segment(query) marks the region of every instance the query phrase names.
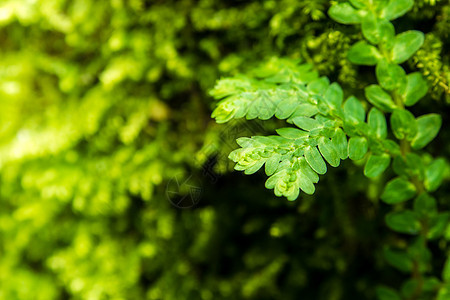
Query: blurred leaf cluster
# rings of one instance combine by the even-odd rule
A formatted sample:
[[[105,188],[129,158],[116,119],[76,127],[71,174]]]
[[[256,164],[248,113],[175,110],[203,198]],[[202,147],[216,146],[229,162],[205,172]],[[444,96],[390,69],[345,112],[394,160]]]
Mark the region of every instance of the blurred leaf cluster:
[[[260,184],[261,180],[226,175],[233,168],[227,157],[237,136],[252,135],[277,128],[276,121],[264,125],[232,123],[223,128],[209,118],[214,105],[208,92],[219,77],[235,75],[272,56],[303,59],[318,73],[339,81],[344,88],[357,91],[373,79],[370,72],[359,71],[345,59],[346,52],[359,36],[358,30],[337,24],[326,16],[330,1],[301,0],[109,0],[2,0],[0,7],[0,299],[93,299],[370,299],[375,297],[374,281],[400,281],[402,277],[388,268],[383,258],[382,240],[393,240],[402,248],[404,239],[385,232],[376,210],[381,206],[375,199],[376,183],[361,179],[355,166],[344,163],[341,170],[330,170],[315,194],[292,203],[277,199]],[[418,4],[430,13],[419,19],[414,10],[403,20],[423,27],[432,51],[418,52],[409,65],[424,74],[436,91],[435,102],[425,102],[446,111],[445,88],[448,84],[448,5],[442,1],[423,1]],[[190,181],[201,193],[198,205],[188,211],[170,204],[169,183]],[[443,131],[435,151],[444,156],[450,154],[449,131]],[[176,199],[186,197],[192,190],[180,189]],[[448,231],[440,247],[445,248],[450,239]],[[440,202],[448,206],[448,196]]]

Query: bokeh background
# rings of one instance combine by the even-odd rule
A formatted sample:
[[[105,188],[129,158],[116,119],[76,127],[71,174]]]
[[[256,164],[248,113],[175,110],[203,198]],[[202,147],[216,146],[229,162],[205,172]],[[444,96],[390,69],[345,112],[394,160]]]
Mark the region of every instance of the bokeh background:
[[[363,86],[375,81],[373,69],[351,65],[345,58],[347,48],[359,38],[359,29],[334,23],[327,15],[329,0],[3,0],[0,4],[0,300],[100,299],[373,299],[375,284],[400,285],[405,275],[387,265],[382,256],[382,244],[387,240],[402,247],[406,238],[389,232],[382,220],[387,208],[378,202],[379,189],[390,175],[373,182],[363,178],[361,167],[348,162],[322,176],[314,196],[301,195],[295,203],[276,197],[264,187],[264,174],[248,176],[233,171],[226,155],[237,146],[235,137],[272,132],[278,122],[238,122],[219,126],[209,117],[215,103],[208,94],[217,79],[236,74],[272,57],[288,57],[301,59],[357,96],[361,96]],[[432,112],[442,113],[445,124],[449,124],[449,2],[442,0],[418,0],[409,14],[394,22],[398,31],[414,28],[426,33],[425,45],[404,67],[422,72],[430,82],[430,93],[415,108],[416,115]],[[450,156],[450,132],[445,126],[429,150],[436,156]],[[448,186],[436,194],[442,205],[450,206]],[[434,250],[438,253],[450,240],[450,231]],[[443,258],[441,253],[434,263],[442,265]]]

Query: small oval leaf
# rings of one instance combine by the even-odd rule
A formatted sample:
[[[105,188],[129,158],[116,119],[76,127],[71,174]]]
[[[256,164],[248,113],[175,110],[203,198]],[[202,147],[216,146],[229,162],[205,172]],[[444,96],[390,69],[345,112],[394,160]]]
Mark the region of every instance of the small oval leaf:
[[[366,65],[371,66],[375,65],[382,56],[381,55],[377,48],[371,45],[364,41],[359,41],[350,48],[348,54],[348,58],[352,63],[360,65]]]
[[[417,213],[409,210],[397,212],[392,212],[387,214],[385,220],[388,227],[397,232],[409,234],[414,234],[412,235],[418,234],[421,228],[421,224]]]
[[[319,174],[325,174],[327,170],[326,164],[325,163],[317,148],[315,147],[307,147],[307,149],[305,149],[305,156],[306,160],[313,170],[317,172]]]
[[[390,157],[388,154],[376,155],[372,155],[374,154],[370,155],[365,165],[364,172],[365,176],[369,178],[373,178],[378,176],[384,172],[389,165],[390,163]]]
[[[417,133],[413,139],[411,144],[412,148],[416,149],[420,149],[424,147],[434,139],[438,133],[440,129],[442,122],[441,116],[437,114],[428,114],[420,117],[416,119],[417,123],[418,129]]]
[[[352,137],[349,139],[348,146],[348,150],[349,158],[353,160],[358,160],[362,159],[367,152],[368,150],[368,143],[366,138],[362,137]]]
[[[368,116],[368,123],[370,127],[374,130],[377,137],[381,139],[385,139],[387,135],[387,124],[386,119],[383,113],[377,109],[376,108],[372,108],[369,113]]]
[[[428,86],[427,82],[421,73],[417,72],[407,74],[407,81],[405,89],[403,93],[402,92],[402,97],[403,101],[406,106],[411,106],[415,104],[422,98],[425,96],[428,90]]]
[[[328,13],[331,18],[336,21],[343,24],[356,24],[360,23],[360,17],[356,9],[352,7],[349,3],[339,3],[341,4],[334,5],[329,9]]]
[[[340,163],[340,161],[336,147],[334,145],[330,139],[326,138],[321,138],[319,142],[318,147],[322,155],[329,164],[334,167],[338,167]]]
[[[365,95],[369,102],[381,110],[386,112],[390,112],[397,107],[396,105],[389,94],[384,91],[380,86],[376,85],[371,85],[365,88]]]
[[[399,64],[404,62],[408,59],[423,45],[424,39],[424,34],[419,31],[410,30],[397,35],[395,38],[391,57],[393,62]]]
[[[416,189],[414,185],[410,182],[400,177],[397,177],[388,182],[381,196],[381,198],[385,203],[392,204],[400,203],[408,200],[414,197],[416,193]]]

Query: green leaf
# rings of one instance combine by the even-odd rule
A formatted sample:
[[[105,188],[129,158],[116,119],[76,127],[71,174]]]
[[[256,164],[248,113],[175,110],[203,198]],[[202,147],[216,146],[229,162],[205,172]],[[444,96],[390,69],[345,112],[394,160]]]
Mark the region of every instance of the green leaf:
[[[395,156],[393,160],[392,167],[394,171],[397,175],[408,177],[411,171],[408,166],[406,160],[403,155],[397,155],[399,156]]]
[[[413,139],[411,145],[413,149],[420,149],[424,147],[435,138],[439,131],[441,126],[442,122],[441,116],[437,114],[428,114],[417,118],[416,121],[417,121],[418,129],[417,133]]]
[[[429,191],[435,191],[441,184],[444,178],[447,167],[446,161],[442,158],[441,158],[434,160],[426,169],[425,174],[425,178],[424,182],[425,188]]]
[[[439,290],[436,300],[446,300],[450,299],[450,284],[446,284],[448,285],[443,285]]]
[[[392,99],[390,95],[383,90],[380,86],[376,85],[371,85],[365,88],[365,95],[369,102],[381,110],[387,112],[391,112],[394,108],[395,110],[396,106]]]
[[[426,193],[423,193],[414,199],[413,208],[414,210],[420,217],[425,218],[432,217],[436,215],[437,213],[437,203],[435,198]]]
[[[309,135],[308,132],[300,130],[296,128],[288,127],[284,127],[286,128],[281,128],[276,130],[277,133],[281,136],[288,139],[297,139],[306,137]]]
[[[418,287],[418,280],[413,278],[406,280],[402,285],[401,289],[401,293],[404,298],[409,299],[413,296]]]
[[[362,32],[364,36],[367,40],[373,44],[377,44],[379,42],[380,38],[380,34],[377,17],[373,11],[367,11],[367,14],[363,17],[361,27],[362,25]]]
[[[248,106],[248,111],[246,117],[247,120],[258,118],[264,120],[270,119],[274,114],[277,105],[272,97],[272,93],[266,92],[264,90],[254,93],[248,93],[248,99],[250,102]],[[243,97],[247,96],[247,94],[244,94]]]
[[[382,48],[387,50],[391,50],[394,45],[395,31],[394,25],[390,22],[385,19],[382,19],[379,24],[379,28],[381,37],[381,41],[379,43]]]
[[[350,96],[346,101],[344,105],[344,111],[346,120],[351,122],[356,123],[364,122],[365,118],[365,111],[363,106],[359,100],[353,96]]]
[[[340,159],[343,160],[347,158],[348,156],[348,143],[346,134],[344,133],[342,129],[338,128],[337,128],[333,137],[332,136],[332,141],[336,149]]]
[[[343,96],[343,91],[339,84],[335,83],[332,83],[328,88],[325,93],[324,95],[324,99],[329,105],[335,109],[340,109],[342,104],[344,95]]]
[[[325,174],[327,170],[327,169],[326,165],[322,157],[316,147],[307,147],[305,150],[305,156],[306,160],[313,170],[315,171],[319,174]]]
[[[373,11],[367,11],[367,14],[363,17],[362,22],[362,31],[364,36],[367,40],[373,44],[378,44],[383,41],[383,42],[387,42],[390,38],[391,40],[395,35],[395,31],[393,25],[388,20],[384,19],[379,19]]]
[[[331,7],[328,12],[329,16],[334,20],[340,23],[345,24],[356,24],[360,23],[360,17],[357,10],[354,8],[348,3],[339,3],[339,4],[331,6]]]
[[[404,62],[408,59],[423,45],[424,40],[424,36],[423,32],[410,30],[397,35],[395,38],[391,58],[393,62],[399,64]]]
[[[364,41],[360,41],[350,47],[348,54],[348,58],[352,63],[360,65],[366,65],[371,66],[375,65],[382,56],[377,49],[377,48],[371,45]]]
[[[311,168],[304,157],[299,157],[301,158],[298,158],[300,164],[299,165],[299,169],[302,174],[308,178],[311,182],[316,183],[319,181],[319,177],[317,173]]]
[[[372,108],[369,112],[368,117],[368,123],[370,127],[374,130],[378,138],[382,139],[386,138],[387,134],[387,124],[386,119],[383,113],[377,109],[376,108]]]
[[[362,9],[367,7],[367,3],[366,0],[350,0],[350,2],[355,8]]]
[[[409,141],[412,140],[417,133],[418,129],[418,126],[413,114],[407,110],[403,109],[396,109],[392,114],[390,119],[393,132],[397,139],[402,140],[400,139],[405,139]]]
[[[386,247],[383,250],[383,255],[387,262],[394,267],[399,270],[406,273],[410,272],[413,268],[413,261],[409,255],[405,252],[404,251],[392,250]]]
[[[409,169],[409,175],[412,177],[416,177],[422,181],[425,170],[425,165],[421,156],[416,153],[412,152],[410,152],[405,154],[407,155],[405,156],[407,165]]]
[[[445,282],[450,282],[450,258],[449,256],[446,260],[442,273],[442,277]]]
[[[307,176],[299,176],[298,180],[298,184],[300,189],[307,194],[312,195],[315,191],[315,186]],[[288,197],[288,200],[295,200],[298,196],[298,194],[289,199]]]
[[[388,287],[382,286],[378,286],[376,289],[376,295],[378,300],[401,300],[401,298],[399,294],[393,289]]]
[[[423,291],[428,292],[436,291],[437,289],[441,284],[440,280],[435,277],[424,278],[423,289]]]
[[[388,227],[397,232],[409,234],[418,234],[421,228],[421,224],[418,216],[415,212],[408,210],[404,211],[396,212],[392,212],[387,214],[385,220]]]
[[[427,238],[430,239],[435,239],[441,237],[444,232],[446,228],[449,224],[449,220],[450,214],[449,212],[439,213],[438,215],[433,217],[430,222],[429,227],[427,234]]]
[[[270,176],[276,172],[280,163],[281,158],[281,154],[277,153],[274,153],[271,157],[268,158],[265,164],[265,172],[267,176]]]
[[[307,86],[307,91],[311,94],[323,95],[329,86],[330,83],[328,78],[326,77],[322,77],[310,82]]]
[[[385,154],[377,155],[371,154],[368,159],[365,165],[364,172],[365,176],[369,178],[373,178],[378,176],[386,170],[390,163],[390,157],[389,155],[384,153]]]
[[[292,115],[294,111],[295,111],[299,104],[297,99],[293,98],[289,98],[284,100],[279,103],[278,104],[276,109],[275,116],[279,119],[285,119]],[[301,104],[304,105],[309,105],[307,104]]]
[[[408,200],[414,197],[416,193],[416,189],[414,185],[410,182],[400,177],[397,177],[388,182],[381,196],[381,198],[385,203],[392,204],[400,203]]]
[[[432,255],[426,244],[426,239],[422,236],[418,237],[412,241],[412,243],[408,245],[407,250],[407,251],[410,256],[417,264],[417,270],[422,273],[426,272],[429,270],[429,266],[431,261]]]
[[[264,160],[258,160],[251,164],[246,168],[244,172],[246,175],[250,175],[255,173],[263,166],[264,162]]]
[[[382,144],[383,146],[386,150],[394,155],[401,155],[401,150],[399,145],[395,142],[391,140],[387,139],[386,140],[382,140]]]
[[[315,119],[310,118],[306,117],[296,117],[292,119],[293,123],[300,128],[308,131],[312,130],[316,128],[322,127],[322,125]]]
[[[387,90],[391,91],[395,89],[403,89],[407,84],[407,77],[405,72],[402,67],[396,64],[389,63],[385,60],[380,60],[376,66],[376,74],[378,81],[383,88]]]
[[[362,137],[352,137],[349,139],[348,146],[348,154],[350,159],[354,160],[358,160],[362,159],[367,152],[368,150],[368,143],[366,138]]]
[[[425,165],[424,165],[422,157],[414,153],[409,152],[404,156],[398,155],[394,158],[393,165],[393,170],[399,175],[407,177],[416,177],[420,180],[422,180],[425,169]]]
[[[293,201],[298,197],[300,189],[308,194],[314,193],[315,188],[313,183],[314,177],[311,177],[302,165],[304,158],[300,157],[292,160],[286,160],[281,163],[280,164],[276,173],[269,177],[265,184],[266,188],[273,189],[276,196],[285,196],[289,201]],[[308,171],[315,174],[316,178],[315,182],[318,182],[318,176],[312,170]]]
[[[397,18],[403,15],[407,12],[413,7],[414,1],[412,0],[390,0],[387,6],[384,7],[381,12],[381,17],[383,17],[389,20],[392,20]]]
[[[304,103],[306,104],[299,104],[294,111],[289,117],[288,122],[291,122],[296,117],[302,116],[303,117],[311,117],[317,114],[318,112],[318,110],[317,105],[308,104]],[[282,118],[278,117],[281,119],[284,119]]]
[[[323,137],[319,139],[319,142],[318,147],[320,151],[320,152],[325,159],[331,166],[335,167],[339,166],[340,162],[338,152],[335,146],[330,139]]]
[[[402,94],[402,100],[406,106],[411,106],[415,104],[422,98],[425,96],[428,90],[428,86],[427,82],[420,72],[415,72],[407,75],[407,83],[405,89]]]

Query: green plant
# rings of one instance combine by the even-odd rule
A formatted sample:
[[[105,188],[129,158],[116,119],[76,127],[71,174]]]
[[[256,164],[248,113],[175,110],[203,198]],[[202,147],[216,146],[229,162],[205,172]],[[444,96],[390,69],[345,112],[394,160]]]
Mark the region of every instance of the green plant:
[[[424,149],[438,134],[442,122],[439,114],[429,113],[416,117],[407,107],[413,106],[427,94],[429,84],[419,72],[407,73],[401,65],[413,56],[424,43],[424,35],[421,31],[411,30],[396,34],[391,21],[403,15],[414,6],[413,0],[368,1],[351,0],[331,6],[329,16],[339,23],[360,26],[364,39],[353,44],[348,52],[348,60],[356,65],[373,66],[378,84],[372,84],[364,88],[365,102],[353,96],[344,97],[346,93],[337,82],[332,83],[325,77],[319,77],[310,64],[300,64],[299,60],[273,58],[245,74],[219,80],[210,94],[220,101],[211,116],[220,124],[239,118],[267,120],[274,117],[295,126],[276,129],[277,135],[244,137],[236,139],[241,148],[230,153],[229,158],[236,163],[235,168],[247,174],[253,174],[263,167],[268,178],[265,185],[269,189],[274,189],[275,196],[283,196],[290,200],[297,199],[301,190],[307,194],[313,194],[320,175],[327,173],[327,164],[337,168],[342,160],[349,158],[359,165],[364,164],[364,175],[374,180],[382,180],[382,173],[390,167],[395,174],[379,192],[380,199],[394,208],[385,217],[386,225],[397,233],[413,236],[402,249],[396,249],[386,244],[383,253],[386,261],[401,271],[412,275],[398,290],[383,285],[377,288],[377,295],[380,300],[397,299],[450,299],[450,258],[440,265],[441,279],[435,278],[436,271],[428,244],[448,233],[450,211],[439,211],[437,200],[429,194],[436,191],[448,174],[448,163],[442,158],[435,158]],[[386,116],[388,116],[391,130],[387,126]]]

